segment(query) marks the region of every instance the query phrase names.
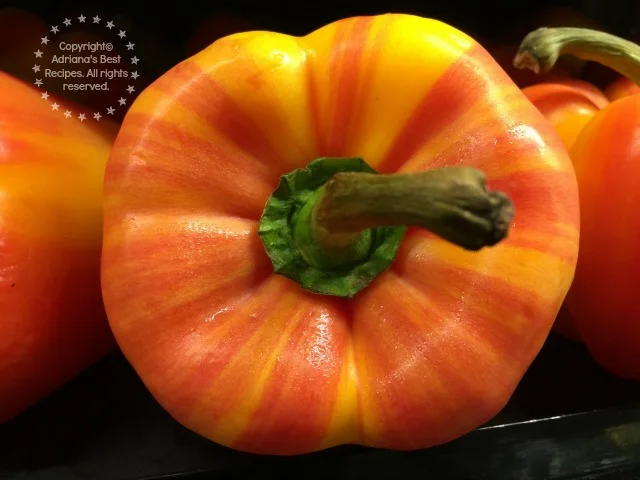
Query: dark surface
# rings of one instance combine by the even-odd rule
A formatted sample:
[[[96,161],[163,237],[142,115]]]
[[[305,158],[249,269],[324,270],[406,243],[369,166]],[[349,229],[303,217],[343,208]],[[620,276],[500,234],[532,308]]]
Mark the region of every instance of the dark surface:
[[[171,419],[153,399],[122,356],[115,352],[32,409],[0,429],[0,478],[27,480],[119,480],[141,478],[193,479],[270,478],[310,478],[369,479],[419,476],[443,479],[640,479],[640,384],[617,379],[598,368],[590,359],[582,347],[552,335],[524,378],[509,404],[490,424],[458,440],[437,448],[415,452],[395,452],[348,446],[314,454],[290,458],[264,457],[236,452],[216,445],[188,431]]]

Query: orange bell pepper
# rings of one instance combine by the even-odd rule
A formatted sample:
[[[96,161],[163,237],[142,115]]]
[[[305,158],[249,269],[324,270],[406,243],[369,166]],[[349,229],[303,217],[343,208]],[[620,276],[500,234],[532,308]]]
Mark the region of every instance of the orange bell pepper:
[[[101,296],[99,273],[102,237],[102,188],[104,169],[116,131],[112,125],[86,122],[64,117],[64,110],[74,108],[58,99],[42,99],[40,91],[0,71],[0,423],[12,418],[63,384],[115,346],[105,314]],[[51,107],[58,103],[58,112]]]
[[[593,115],[577,136],[570,148],[570,155],[576,170],[580,195],[581,221],[580,250],[575,279],[566,300],[566,306],[580,336],[597,362],[612,372],[623,377],[640,380],[640,312],[635,291],[640,269],[640,195],[640,95],[630,95],[609,104]],[[566,51],[581,58],[595,60],[617,71],[640,85],[640,46],[633,43],[602,32],[583,29],[542,29],[531,33],[523,41],[516,63],[541,72],[551,69],[556,58]]]
[[[159,403],[183,425],[216,442],[243,451],[274,454],[299,454],[342,444],[359,444],[397,449],[423,448],[451,440],[488,421],[502,409],[544,342],[573,277],[578,245],[578,200],[574,172],[565,149],[547,122],[478,42],[442,22],[409,15],[391,14],[340,20],[300,38],[269,32],[245,32],[226,37],[176,66],[145,89],[128,111],[108,162],[105,180],[105,228],[102,267],[103,293],[109,321],[121,349]],[[482,179],[505,194],[484,191]]]

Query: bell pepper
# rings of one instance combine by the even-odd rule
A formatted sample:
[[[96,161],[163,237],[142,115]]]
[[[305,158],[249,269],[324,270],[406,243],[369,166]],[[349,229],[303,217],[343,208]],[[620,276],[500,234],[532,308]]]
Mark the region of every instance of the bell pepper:
[[[594,115],[581,130],[569,150],[578,181],[581,217],[580,250],[575,279],[566,300],[566,305],[579,335],[597,362],[614,374],[631,379],[640,380],[640,313],[635,290],[640,268],[640,195],[640,95],[631,95],[610,103]],[[615,70],[640,85],[640,46],[607,33],[583,29],[560,28],[535,30],[523,40],[516,62],[524,67],[543,72],[553,68],[554,61],[565,52],[586,59],[597,61]]]
[[[75,376],[116,345],[107,322],[101,295],[99,271],[102,239],[102,189],[104,169],[117,130],[110,124],[85,121],[65,117],[64,111],[75,107],[55,98],[43,99],[39,90],[0,71],[0,217],[0,423],[13,418]]]
[[[578,198],[574,172],[565,149],[550,125],[486,51],[468,35],[440,21],[399,14],[341,19],[300,38],[271,32],[244,32],[225,37],[165,73],[140,94],[124,119],[106,169],[102,286],[109,322],[122,351],[158,402],[180,423],[210,440],[239,450],[264,454],[300,454],[347,443],[399,449],[424,448],[455,439],[489,420],[502,409],[543,344],[573,277],[578,245]]]

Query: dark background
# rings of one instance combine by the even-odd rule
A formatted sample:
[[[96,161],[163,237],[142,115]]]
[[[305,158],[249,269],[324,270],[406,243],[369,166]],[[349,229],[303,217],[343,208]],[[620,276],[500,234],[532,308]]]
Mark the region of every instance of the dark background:
[[[92,9],[98,13],[127,14],[136,26],[143,29],[174,45],[183,42],[199,21],[208,15],[224,12],[235,12],[247,17],[262,28],[297,35],[301,35],[332,21],[348,16],[388,13],[408,13],[437,18],[464,30],[494,37],[507,29],[515,20],[525,18],[546,7],[565,5],[582,12],[599,21],[612,33],[624,34],[640,27],[640,2],[633,0],[578,0],[561,2],[546,0],[476,0],[417,0],[374,0],[366,1],[342,0],[317,2],[268,0],[262,1],[232,0],[220,1],[168,0],[152,2],[119,0],[115,1],[68,0],[62,1],[29,0],[3,3],[22,7],[55,22],[65,12],[88,11]]]
[[[135,53],[141,60],[138,69],[144,76],[136,82],[138,93],[168,69],[200,50],[221,36],[244,30],[268,30],[294,35],[304,35],[326,24],[345,17],[389,13],[406,13],[435,18],[457,27],[480,42],[511,75],[510,63],[518,45],[526,33],[545,24],[548,20],[573,22],[578,17],[587,18],[596,23],[595,27],[626,38],[640,40],[640,0],[578,0],[559,2],[548,0],[371,0],[367,1],[343,0],[318,2],[265,0],[228,0],[222,1],[166,0],[151,2],[136,0],[97,1],[85,0],[25,0],[0,2],[0,6],[19,7],[39,16],[49,25],[60,25],[65,17],[75,18],[81,13],[88,17],[98,15],[102,18],[114,20],[117,27],[127,29],[127,39],[136,44]],[[611,71],[590,64],[584,71],[581,77],[603,88],[615,78]],[[50,80],[46,85],[49,92],[98,110],[106,106],[105,102],[87,100],[79,95],[61,92]],[[116,31],[101,29],[100,40],[110,41],[123,49],[123,42],[115,36]],[[10,73],[32,83],[34,79],[30,64],[21,67],[22,71]],[[512,77],[521,88],[532,82],[533,74],[523,76],[519,73],[517,79],[525,78],[525,84]],[[89,33],[99,32],[89,21],[84,26]],[[121,120],[127,110],[119,108],[117,120]],[[76,21],[71,30],[79,26]]]

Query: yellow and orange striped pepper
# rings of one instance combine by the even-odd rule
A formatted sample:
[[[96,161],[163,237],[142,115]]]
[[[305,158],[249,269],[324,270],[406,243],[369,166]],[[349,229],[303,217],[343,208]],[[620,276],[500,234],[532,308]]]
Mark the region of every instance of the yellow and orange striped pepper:
[[[120,347],[156,399],[177,421],[211,440],[244,451],[275,454],[298,454],[347,443],[402,449],[423,448],[452,440],[486,422],[502,409],[547,336],[572,279],[578,251],[578,198],[574,171],[562,143],[549,124],[483,48],[469,36],[439,21],[407,15],[392,14],[340,20],[300,38],[271,32],[247,32],[225,37],[170,70],[146,89],[128,111],[108,162],[105,180],[105,233],[102,265],[103,293],[109,321]],[[508,237],[493,247],[473,252],[417,227],[408,228],[391,265],[352,298],[310,292],[288,277],[276,274],[259,233],[264,208],[284,176],[320,157],[361,157],[385,179],[404,173],[443,171],[440,167],[471,167],[485,173],[488,187],[505,192],[516,207]]]

